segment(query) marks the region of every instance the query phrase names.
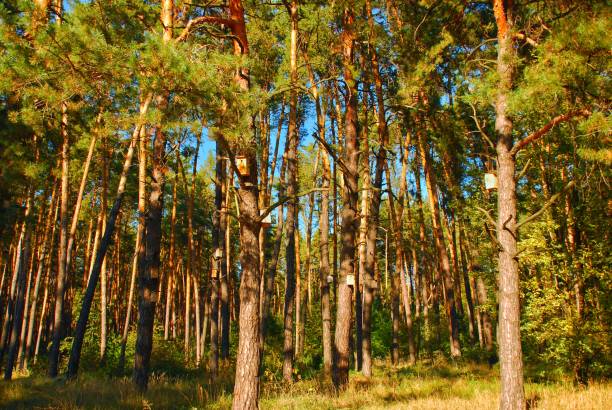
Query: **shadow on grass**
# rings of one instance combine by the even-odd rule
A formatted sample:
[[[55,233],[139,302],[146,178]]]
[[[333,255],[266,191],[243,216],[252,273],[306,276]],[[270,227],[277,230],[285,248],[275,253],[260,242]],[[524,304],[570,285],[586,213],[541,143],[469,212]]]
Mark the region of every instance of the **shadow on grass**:
[[[34,376],[19,378],[10,382],[0,381],[0,409],[64,408],[109,409],[127,409],[160,408],[164,409],[202,407],[215,403],[226,402],[232,391],[234,370],[232,366],[222,366],[216,380],[213,384],[202,369],[189,370],[180,377],[168,376],[166,374],[154,371],[151,376],[148,391],[142,394],[135,390],[129,377],[115,378],[101,377],[97,374],[86,373],[81,375],[75,380],[69,381],[61,377],[54,381],[42,376]]]

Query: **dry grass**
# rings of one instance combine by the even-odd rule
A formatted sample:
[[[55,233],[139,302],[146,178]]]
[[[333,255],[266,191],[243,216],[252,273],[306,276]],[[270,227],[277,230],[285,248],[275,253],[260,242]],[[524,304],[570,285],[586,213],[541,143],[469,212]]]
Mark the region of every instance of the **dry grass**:
[[[357,374],[351,375],[351,382],[347,390],[338,395],[334,394],[329,384],[321,380],[304,380],[287,387],[280,383],[267,383],[262,387],[261,409],[427,409],[472,409],[476,410],[497,409],[499,385],[496,370],[474,365],[453,366],[440,364],[433,367],[422,365],[413,368],[403,367],[396,369],[378,366],[372,379],[368,380]],[[151,382],[149,391],[143,396],[134,391],[128,379],[103,379],[85,376],[74,382],[55,381],[24,375],[14,382],[0,382],[0,408],[23,409],[37,408],[54,409],[137,409],[150,408],[154,409],[197,408],[224,409],[231,407],[230,386],[212,389],[197,379],[173,379],[162,376],[155,377]],[[605,382],[593,383],[587,389],[576,388],[568,383],[563,382],[545,384],[529,383],[526,388],[530,409],[606,409],[612,401],[612,384]]]

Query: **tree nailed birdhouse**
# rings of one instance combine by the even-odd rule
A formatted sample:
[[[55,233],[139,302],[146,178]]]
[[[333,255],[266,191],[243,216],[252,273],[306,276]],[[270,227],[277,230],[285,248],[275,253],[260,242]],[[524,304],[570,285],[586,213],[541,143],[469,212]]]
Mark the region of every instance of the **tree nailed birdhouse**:
[[[350,274],[346,276],[346,285],[354,287],[355,285],[355,276],[351,274]]]
[[[245,177],[250,175],[250,171],[248,161],[246,156],[242,155],[237,155],[235,158],[238,171],[240,175],[240,176]]]
[[[485,173],[484,179],[485,185],[486,190],[497,189],[498,187],[498,180],[496,175],[492,173]]]
[[[262,219],[261,223],[262,227],[267,228],[271,226],[271,214],[269,213]],[[260,210],[260,213],[262,216],[265,211],[264,210]]]
[[[214,258],[218,260],[222,258],[223,254],[222,249],[217,247],[214,253]]]

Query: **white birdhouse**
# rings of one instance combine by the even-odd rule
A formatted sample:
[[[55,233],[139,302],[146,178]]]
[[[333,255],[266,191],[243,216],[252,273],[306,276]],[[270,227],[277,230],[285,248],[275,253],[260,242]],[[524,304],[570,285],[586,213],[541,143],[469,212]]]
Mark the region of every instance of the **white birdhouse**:
[[[223,255],[221,248],[216,248],[215,252],[214,253],[214,258],[217,259],[221,259]]]
[[[487,190],[496,189],[498,188],[498,180],[495,174],[491,173],[485,173],[484,179],[485,183],[485,187]]]
[[[271,215],[269,212],[262,220],[261,222],[262,226],[266,228],[271,226]],[[261,209],[260,214],[262,214],[266,211],[262,210]]]
[[[327,283],[332,283],[333,281],[333,277],[332,275],[328,275],[327,278]]]
[[[346,276],[346,284],[349,286],[355,286],[355,276],[351,274],[350,274]]]

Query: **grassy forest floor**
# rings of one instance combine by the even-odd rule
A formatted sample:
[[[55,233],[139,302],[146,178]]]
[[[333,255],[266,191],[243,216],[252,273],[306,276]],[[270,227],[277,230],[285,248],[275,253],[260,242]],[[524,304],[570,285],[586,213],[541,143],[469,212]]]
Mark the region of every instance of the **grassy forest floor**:
[[[368,381],[357,373],[352,374],[349,389],[339,395],[334,395],[329,385],[318,379],[300,380],[288,388],[281,382],[263,382],[260,408],[267,409],[465,409],[481,410],[497,408],[499,387],[498,368],[472,364],[421,363],[413,367],[401,366],[394,369],[381,363],[376,366],[374,377]],[[200,374],[195,372],[180,378],[157,374],[152,379],[149,390],[145,395],[140,395],[133,390],[129,378],[110,378],[102,379],[97,375],[87,373],[74,382],[67,382],[63,380],[51,381],[43,377],[23,375],[12,382],[0,381],[0,408],[22,409],[39,408],[98,409],[121,408],[129,409],[194,408],[227,409],[231,407],[231,389],[232,369],[223,369],[215,387],[211,388]],[[570,380],[544,380],[529,376],[526,391],[529,409],[606,409],[612,401],[612,382],[594,382],[587,388],[574,387]]]

